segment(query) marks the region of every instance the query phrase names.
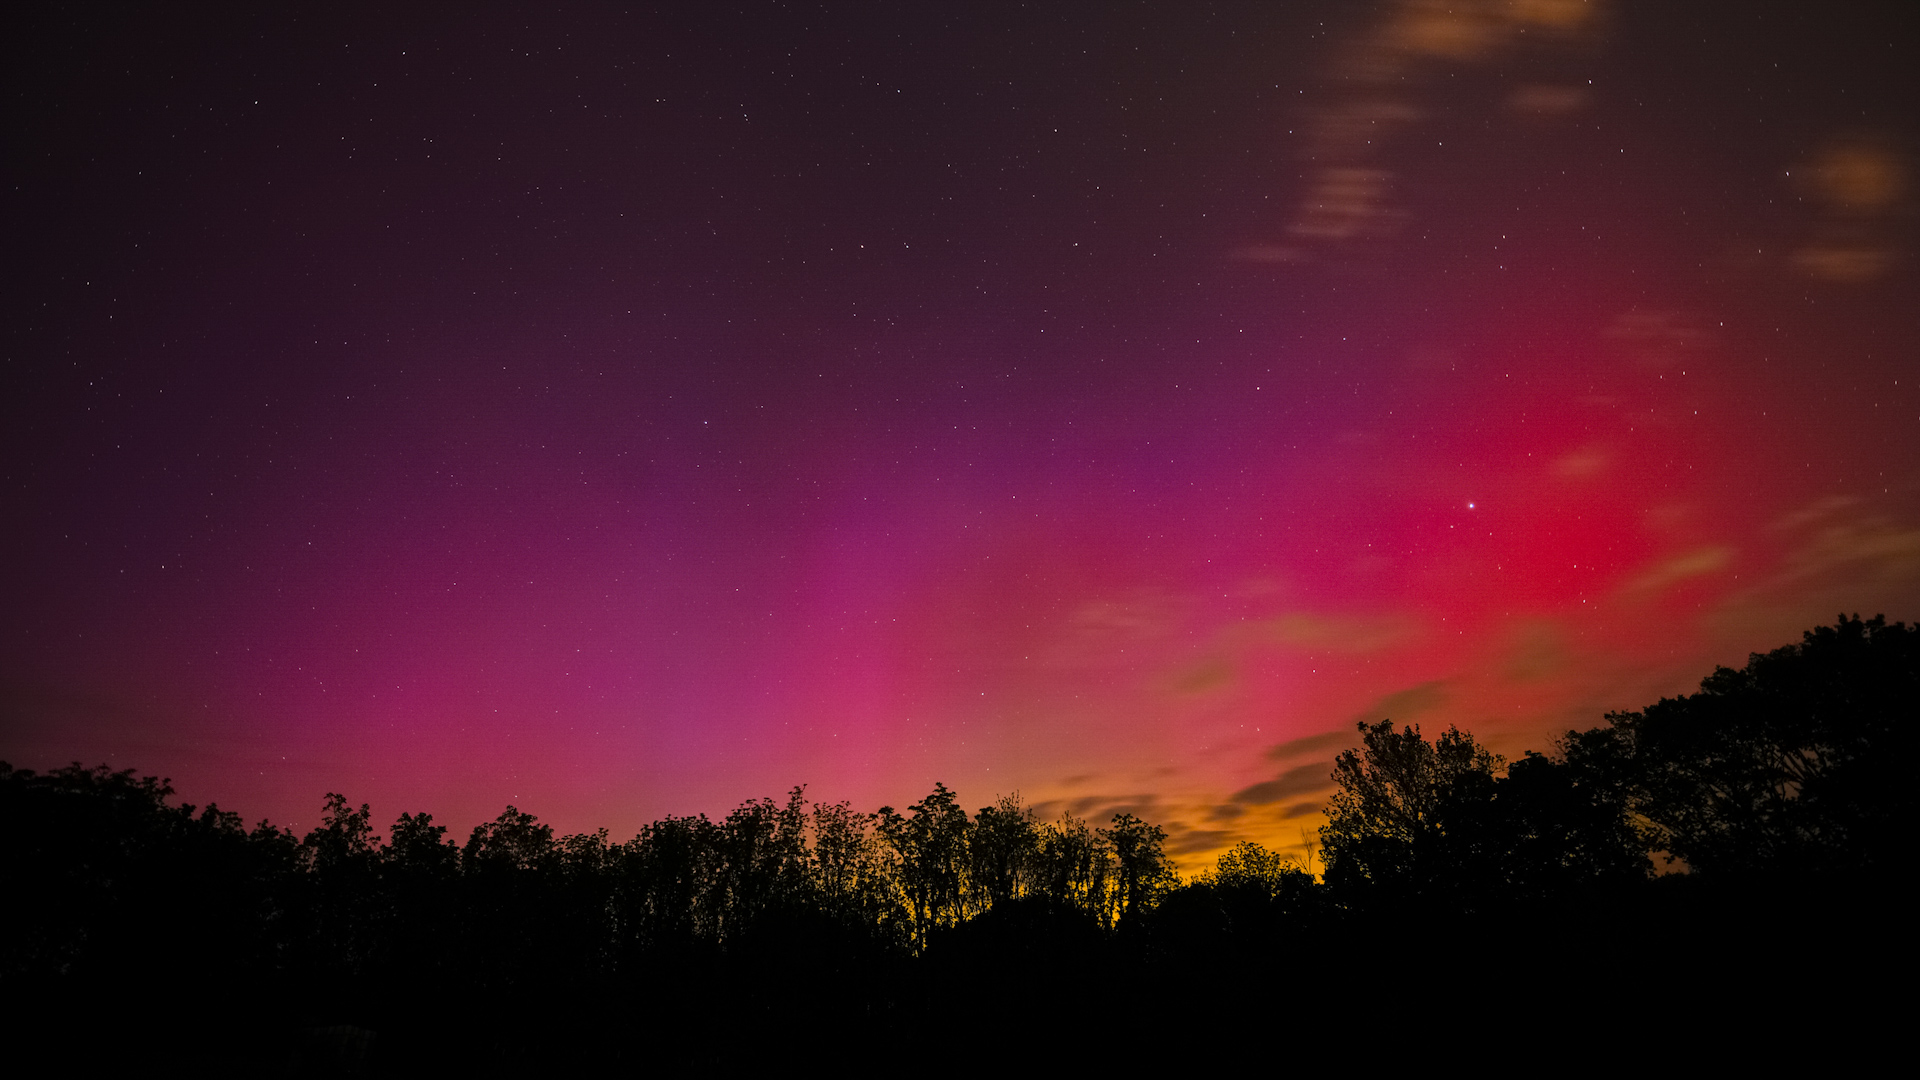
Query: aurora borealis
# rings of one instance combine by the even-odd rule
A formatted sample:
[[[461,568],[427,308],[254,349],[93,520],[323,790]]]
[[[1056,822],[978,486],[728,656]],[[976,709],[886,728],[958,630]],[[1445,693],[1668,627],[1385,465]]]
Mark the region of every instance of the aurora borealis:
[[[1166,826],[1184,866],[1243,838],[1299,851],[1358,719],[1460,725],[1508,757],[1659,698],[1846,612],[1920,618],[1920,305],[1914,304],[1916,37],[1897,4],[1390,3],[864,5],[252,10],[51,9],[10,17],[4,488],[0,757],[26,768],[99,761],[172,777],[185,800],[311,825],[326,791],[467,827],[512,803],[569,832],[710,812],[804,783],[816,800],[905,806],[942,780],[972,808],[1013,790],[1048,814],[1133,812]]]

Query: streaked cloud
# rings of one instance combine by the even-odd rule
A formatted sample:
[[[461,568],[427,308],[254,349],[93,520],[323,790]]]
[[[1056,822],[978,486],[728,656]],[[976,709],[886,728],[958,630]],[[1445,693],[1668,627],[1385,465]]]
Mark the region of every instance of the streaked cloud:
[[[1502,663],[1501,674],[1506,680],[1516,683],[1530,683],[1553,678],[1565,672],[1573,660],[1561,628],[1549,622],[1534,619],[1513,628]]]
[[[1173,690],[1183,694],[1199,694],[1229,686],[1235,681],[1235,671],[1232,663],[1223,657],[1209,657],[1179,673],[1173,681]]]
[[[1268,750],[1266,757],[1277,760],[1284,760],[1310,754],[1317,755],[1333,750],[1342,749],[1356,741],[1354,731],[1344,728],[1338,730],[1292,740],[1278,744]]]
[[[1331,758],[1327,761],[1305,764],[1285,771],[1275,779],[1252,785],[1231,795],[1231,802],[1250,805],[1267,805],[1280,802],[1294,796],[1324,792],[1333,789]]]
[[[1906,192],[1906,165],[1889,148],[1861,140],[1843,140],[1827,146],[1812,165],[1812,177],[1816,191],[1832,211],[1856,215],[1877,215],[1892,209]]]
[[[1392,720],[1398,725],[1407,724],[1444,706],[1449,698],[1442,683],[1436,679],[1381,698],[1355,716],[1354,723],[1375,723],[1381,720]]]
[[[1526,118],[1545,119],[1562,117],[1578,112],[1588,104],[1591,96],[1589,91],[1583,86],[1555,84],[1527,84],[1516,88],[1506,99],[1505,106],[1507,111]]]
[[[1140,589],[1118,595],[1099,597],[1083,602],[1067,614],[1045,656],[1051,665],[1070,668],[1105,667],[1118,662],[1143,659],[1161,646],[1176,629],[1182,617],[1182,606],[1175,597],[1156,590]]]
[[[1555,475],[1563,479],[1574,480],[1584,480],[1599,476],[1606,471],[1610,462],[1608,454],[1596,445],[1581,448],[1554,460],[1551,467]]]
[[[1229,258],[1241,261],[1267,263],[1288,263],[1304,261],[1309,255],[1304,247],[1273,244],[1250,244],[1235,249],[1229,253]]]
[[[1697,318],[1677,309],[1636,307],[1615,317],[1603,332],[1603,336],[1612,342],[1637,364],[1649,368],[1669,368],[1714,343],[1714,336]]]
[[[1535,79],[1512,87],[1501,111],[1528,121],[1567,116],[1588,106],[1590,94],[1585,85],[1552,71],[1569,45],[1588,47],[1602,38],[1607,6],[1597,0],[1396,0],[1381,6],[1364,29],[1337,48],[1325,77],[1331,92],[1306,119],[1309,137],[1301,156],[1310,168],[1288,233],[1305,245],[1326,248],[1392,237],[1409,219],[1395,194],[1410,179],[1393,166],[1392,150],[1403,135],[1435,114],[1445,77],[1528,55]],[[1304,260],[1309,251],[1294,245],[1253,244],[1237,249],[1234,258],[1256,260],[1249,252],[1284,253],[1257,261],[1292,262]]]
[[[1376,652],[1405,645],[1418,636],[1418,624],[1409,617],[1393,615],[1383,616],[1350,616],[1303,612],[1293,612],[1274,617],[1266,624],[1274,641],[1290,646],[1355,653]]]
[[[1735,553],[1730,547],[1714,546],[1697,549],[1668,557],[1645,569],[1622,587],[1621,592],[1625,597],[1644,599],[1661,593],[1682,582],[1701,577],[1721,573],[1732,564]]]
[[[1858,499],[1830,499],[1784,518],[1778,530],[1798,535],[1799,542],[1783,562],[1772,584],[1777,587],[1811,585],[1830,586],[1848,582],[1861,592],[1880,593],[1920,580],[1920,527],[1875,512]]]
[[[1382,168],[1340,166],[1320,170],[1302,204],[1299,216],[1288,229],[1296,235],[1314,240],[1341,241],[1361,237],[1386,237],[1394,231],[1405,215],[1389,205],[1388,196],[1394,173]]]
[[[1814,278],[1841,285],[1862,285],[1882,277],[1900,257],[1896,226],[1907,208],[1910,170],[1907,160],[1885,139],[1870,135],[1851,135],[1830,140],[1809,162],[1790,171],[1800,188],[1820,207],[1810,238],[1792,255],[1795,265]]]

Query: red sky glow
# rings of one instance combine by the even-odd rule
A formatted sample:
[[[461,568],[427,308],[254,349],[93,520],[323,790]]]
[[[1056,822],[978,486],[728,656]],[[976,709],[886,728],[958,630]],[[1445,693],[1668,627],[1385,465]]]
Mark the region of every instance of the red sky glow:
[[[1365,5],[752,6],[739,10],[564,5],[540,14],[340,10],[250,17],[49,13],[13,34],[14,131],[7,167],[5,638],[0,639],[0,759],[43,770],[77,760],[171,776],[183,798],[307,828],[327,791],[468,828],[511,803],[570,833],[727,808],[804,783],[813,799],[904,807],[942,780],[973,807],[1015,790],[1045,815],[1133,812],[1165,826],[1186,871],[1242,838],[1301,853],[1358,720],[1461,726],[1511,759],[1851,612],[1920,619],[1920,404],[1913,250],[1916,39],[1891,5],[1733,5],[1681,14],[1647,2],[1387,3]]]

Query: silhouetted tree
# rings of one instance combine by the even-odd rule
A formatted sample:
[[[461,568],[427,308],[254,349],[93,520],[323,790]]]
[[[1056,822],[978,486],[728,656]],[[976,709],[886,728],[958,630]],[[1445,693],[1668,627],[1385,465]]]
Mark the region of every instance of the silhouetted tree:
[[[951,1037],[951,1013],[919,1009],[910,987],[936,984],[984,1000],[1009,981],[1129,981],[1164,1014],[1217,1023],[1221,1004],[1187,987],[1242,985],[1250,968],[1331,971],[1333,997],[1371,993],[1381,965],[1405,965],[1397,937],[1348,931],[1408,902],[1449,915],[1448,926],[1497,926],[1533,944],[1500,963],[1448,969],[1445,985],[1476,1001],[1545,979],[1605,1001],[1649,991],[1622,957],[1687,952],[1723,995],[1772,982],[1756,940],[1855,920],[1874,928],[1895,925],[1903,892],[1891,889],[1914,796],[1907,780],[1920,687],[1920,629],[1844,617],[1793,645],[1708,676],[1698,693],[1622,714],[1508,766],[1463,732],[1361,724],[1362,746],[1339,756],[1323,839],[1327,885],[1255,842],[1236,845],[1208,872],[1180,885],[1161,828],[1124,812],[1098,830],[1070,816],[1045,825],[1010,795],[968,817],[943,783],[903,814],[806,804],[803,789],[743,804],[723,819],[665,817],[618,846],[602,830],[565,836],[512,806],[456,847],[429,815],[400,814],[383,845],[366,807],[329,792],[319,826],[303,837],[208,806],[173,805],[167,781],[78,764],[42,775],[0,764],[0,989],[47,1002],[43,1016],[147,1018],[143,1032],[229,1030],[246,1009],[257,1031],[353,1032],[396,1072],[547,1066],[573,1072],[603,1050],[625,1068],[655,1044],[680,1046],[677,1065],[728,1059],[745,1016],[767,1047],[841,1028],[854,1000],[872,1028],[909,1043]],[[437,1033],[470,1016],[505,1017],[512,995],[541,1002],[574,1025],[471,1024],[450,1049]],[[1847,985],[1850,962],[1814,959],[1807,985]],[[1650,849],[1669,852],[1693,873],[1652,879]],[[1095,1003],[1065,1017],[1080,1029],[1102,1021]],[[601,1041],[564,1032],[646,1030]],[[1250,995],[1241,1013],[1257,1019],[1269,1005]],[[368,1030],[401,1016],[371,1045]],[[215,1014],[200,1002],[242,1001]]]
[[[1329,886],[1351,903],[1419,898],[1471,909],[1541,898],[1602,882],[1622,883],[1645,878],[1650,870],[1645,850],[1631,824],[1621,786],[1579,760],[1530,754],[1500,776],[1502,762],[1455,728],[1428,744],[1414,726],[1397,732],[1385,721],[1361,727],[1364,746],[1337,759],[1334,777],[1339,786],[1322,833]]]
[[[812,878],[816,901],[830,916],[849,922],[863,922],[881,937],[891,937],[908,929],[905,914],[898,901],[898,893],[889,875],[891,868],[882,842],[874,832],[877,815],[856,813],[844,802],[831,805],[814,804],[810,815]]]
[[[391,830],[391,839],[384,852],[385,869],[390,874],[446,878],[458,874],[460,850],[452,841],[446,839],[447,827],[433,824],[431,814],[423,813],[416,815],[401,813]]]
[[[1472,842],[1484,831],[1481,811],[1491,801],[1500,760],[1479,746],[1469,735],[1451,728],[1430,744],[1413,725],[1396,733],[1389,719],[1373,725],[1359,724],[1364,747],[1343,752],[1336,760],[1333,777],[1339,788],[1327,807],[1328,822],[1320,830],[1328,886],[1351,897],[1363,889],[1375,896],[1431,893],[1460,880],[1465,862],[1473,860]]]
[[[42,775],[0,764],[0,864],[6,867],[7,887],[1,890],[8,927],[0,974],[29,971],[109,983],[171,969],[210,979],[275,961],[296,934],[293,915],[304,914],[304,898],[296,895],[300,866],[296,847],[286,833],[265,825],[249,834],[238,817],[215,806],[168,805],[173,790],[166,780],[77,764]]]
[[[104,766],[84,768],[77,763],[45,775],[0,763],[0,839],[9,886],[0,890],[0,908],[10,932],[0,936],[1,972],[7,975],[67,973],[86,966],[93,958],[106,923],[114,919],[143,848],[171,813],[165,802],[173,790],[168,782],[154,777],[136,778],[131,770],[115,772]]]
[[[391,912],[384,956],[390,969],[417,979],[444,975],[450,960],[458,955],[462,946],[458,923],[452,916],[457,910],[461,853],[458,846],[446,838],[447,827],[433,824],[432,815],[401,813],[391,827],[389,842],[381,853],[380,878]]]
[[[475,826],[462,853],[464,868],[468,873],[494,873],[506,871],[529,871],[541,868],[553,852],[553,831],[551,826],[540,824],[535,816],[508,806],[495,821]]]
[[[384,924],[390,915],[376,879],[382,857],[381,838],[373,832],[369,807],[364,803],[355,811],[342,794],[328,793],[320,824],[301,841],[300,853],[312,871],[309,882],[312,949],[323,964],[349,971],[362,970],[371,960],[391,929]]]
[[[1217,858],[1215,869],[1209,874],[1202,876],[1207,882],[1223,890],[1246,891],[1277,898],[1289,889],[1312,880],[1292,857],[1269,851],[1257,842],[1243,840]]]
[[[1017,795],[1008,795],[992,805],[981,808],[974,818],[969,847],[972,911],[975,915],[1027,894],[1031,889],[1040,835],[1038,825],[1031,810],[1022,806]]]
[[[1903,860],[1914,798],[1910,778],[1920,686],[1920,628],[1855,616],[1805,633],[1802,643],[1751,656],[1745,669],[1717,668],[1695,695],[1663,700],[1643,711],[1609,714],[1610,726],[1567,736],[1564,753],[1588,772],[1624,790],[1650,844],[1706,874],[1836,871],[1884,873]]]
[[[911,918],[912,938],[917,947],[923,947],[930,929],[954,923],[964,916],[963,897],[968,856],[969,820],[952,792],[937,782],[934,791],[921,801],[909,807],[911,817],[904,817],[885,805],[878,811],[877,832],[893,853],[895,878]]]
[[[1108,898],[1113,870],[1113,853],[1104,836],[1097,834],[1085,821],[1068,814],[1059,822],[1040,826],[1034,875],[1034,888],[1037,894],[1059,904],[1070,905],[1096,917],[1105,925],[1109,913]]]
[[[1495,785],[1493,802],[1481,808],[1478,823],[1485,834],[1478,848],[1482,858],[1471,870],[1485,877],[1484,885],[1514,898],[1540,898],[1603,883],[1622,884],[1647,878],[1653,869],[1647,849],[1634,826],[1622,787],[1567,759],[1563,752],[1551,757],[1532,752],[1512,764]]]
[[[552,827],[538,822],[535,817],[509,805],[495,821],[475,826],[462,852],[461,898],[465,940],[458,956],[465,978],[475,985],[514,985],[539,976],[560,961],[550,943],[558,928],[550,881],[558,862]],[[499,1038],[498,1031],[477,1033],[485,1039]]]
[[[1113,921],[1131,920],[1149,908],[1169,889],[1178,884],[1178,876],[1164,852],[1165,830],[1147,823],[1129,813],[1114,814],[1110,828],[1099,830],[1099,834],[1111,847],[1116,867],[1110,901]]]
[[[739,934],[767,912],[802,903],[807,899],[808,874],[803,789],[795,787],[784,808],[767,799],[742,804],[710,833],[715,855],[710,906],[716,920],[711,931],[721,940]]]
[[[1215,866],[1163,895],[1151,914],[1151,935],[1155,951],[1186,963],[1212,967],[1242,962],[1248,949],[1261,955],[1301,936],[1307,929],[1303,922],[1320,914],[1319,885],[1293,858],[1270,851],[1254,841],[1242,841],[1219,857]]]
[[[303,839],[302,848],[311,858],[316,869],[324,873],[347,872],[370,874],[379,853],[381,838],[373,832],[368,805],[363,804],[355,811],[344,797],[336,792],[326,795],[321,824]]]

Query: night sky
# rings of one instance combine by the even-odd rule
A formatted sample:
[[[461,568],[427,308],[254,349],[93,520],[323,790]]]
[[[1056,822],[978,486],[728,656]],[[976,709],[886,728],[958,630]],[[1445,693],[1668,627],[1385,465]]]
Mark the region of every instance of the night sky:
[[[1016,790],[1046,816],[1130,811],[1165,826],[1185,870],[1241,838],[1295,851],[1319,824],[1332,759],[1362,719],[1463,727],[1508,757],[1660,698],[1846,612],[1920,618],[1920,277],[1915,268],[1920,40],[1907,4],[1391,0],[1384,3],[893,4],[252,7],[184,15],[179,5],[36,7],[8,15],[0,471],[0,757],[21,768],[99,762],[171,777],[183,798],[310,829],[327,791],[467,829],[511,803],[565,830],[630,834],[662,814],[714,813],[806,783],[811,799],[904,807],[944,780],[970,808]]]

